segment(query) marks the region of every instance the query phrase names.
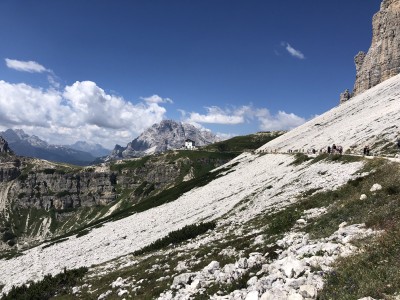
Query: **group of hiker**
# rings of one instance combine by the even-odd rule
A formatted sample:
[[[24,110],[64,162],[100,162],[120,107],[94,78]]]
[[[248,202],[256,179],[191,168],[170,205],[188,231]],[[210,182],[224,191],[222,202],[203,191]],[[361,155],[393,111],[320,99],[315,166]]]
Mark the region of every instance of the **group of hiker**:
[[[325,153],[330,154],[343,154],[343,147],[339,145],[333,144],[331,147],[330,145],[325,148],[318,150],[314,149],[316,148],[308,149],[306,152],[304,149],[298,150],[289,149],[286,153],[299,153],[316,154],[321,154]],[[369,145],[365,145],[363,149],[363,156],[367,156],[371,155]],[[278,153],[277,149],[273,150],[265,149],[258,152],[271,153]],[[397,148],[400,152],[400,138],[398,138],[396,144]]]
[[[307,154],[321,154],[325,153],[330,154],[342,154],[343,152],[343,148],[342,146],[338,146],[335,144],[331,145],[333,146],[329,146],[326,148],[325,148],[318,150],[314,149],[316,148],[309,149],[307,150]],[[287,152],[289,153],[293,153],[292,149]],[[302,152],[304,152],[303,149]],[[299,151],[294,151],[297,152]]]
[[[336,146],[334,143],[331,148],[329,145],[327,148],[327,153],[329,154],[333,153],[331,154],[342,154],[343,152],[343,147],[341,146]]]

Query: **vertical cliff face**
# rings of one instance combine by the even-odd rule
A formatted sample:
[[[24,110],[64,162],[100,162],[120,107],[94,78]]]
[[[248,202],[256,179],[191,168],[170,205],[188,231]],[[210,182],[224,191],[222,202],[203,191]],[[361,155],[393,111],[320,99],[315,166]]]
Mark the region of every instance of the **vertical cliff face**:
[[[373,34],[371,46],[367,53],[360,52],[355,56],[356,72],[356,79],[353,92],[353,95],[357,95],[370,88],[400,73],[400,0],[383,0],[380,11],[373,16]]]

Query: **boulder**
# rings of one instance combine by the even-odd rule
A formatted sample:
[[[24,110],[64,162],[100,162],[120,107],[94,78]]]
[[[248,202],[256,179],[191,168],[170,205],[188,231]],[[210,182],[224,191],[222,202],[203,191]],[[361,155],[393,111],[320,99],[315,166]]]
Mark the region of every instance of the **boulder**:
[[[258,300],[259,298],[258,291],[252,291],[248,293],[245,299],[246,300]]]
[[[302,296],[306,298],[310,298],[315,299],[317,296],[317,290],[314,286],[310,285],[302,285],[301,287],[300,285],[299,291]]]
[[[265,291],[267,292],[263,293],[260,299],[261,300],[287,300],[288,297],[287,296],[285,292],[278,290],[271,290],[269,291]]]
[[[293,293],[295,294],[290,294],[287,299],[288,300],[302,300],[305,298],[301,297],[303,296],[297,293]]]
[[[290,257],[285,258],[280,261],[281,265],[280,269],[286,277],[291,278],[297,278],[302,275],[305,271],[306,270],[306,266],[304,262],[293,257],[289,256]]]
[[[240,258],[235,264],[235,265],[237,268],[246,269],[248,268],[248,262],[247,258]]]
[[[173,281],[173,285],[176,286],[181,285],[185,285],[189,283],[196,274],[194,273],[184,273],[179,275],[178,275],[174,277]]]
[[[377,190],[382,190],[382,186],[379,184],[375,183],[375,185],[374,183],[370,190],[372,192],[379,191]]]
[[[210,264],[205,267],[204,267],[203,271],[207,273],[213,274],[214,272],[220,268],[220,265],[218,261],[212,261]]]
[[[342,93],[340,95],[340,104],[341,104],[347,101],[351,98],[351,94],[349,90],[347,89]]]

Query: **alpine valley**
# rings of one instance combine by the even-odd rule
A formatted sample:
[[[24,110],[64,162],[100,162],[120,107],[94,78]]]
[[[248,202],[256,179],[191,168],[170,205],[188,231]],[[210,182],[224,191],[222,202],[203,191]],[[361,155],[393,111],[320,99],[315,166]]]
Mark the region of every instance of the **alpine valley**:
[[[384,0],[373,20],[373,40],[369,52],[355,56],[357,76],[354,91],[340,95],[340,105],[289,131],[262,132],[220,141],[210,132],[198,131],[195,127],[172,121],[164,121],[151,127],[125,147],[118,146],[97,165],[79,166],[17,155],[6,135],[0,142],[0,225],[1,233],[0,288],[4,299],[233,299],[253,300],[354,299],[400,299],[400,159],[398,142],[400,127],[400,91],[399,40],[400,0]],[[192,140],[198,148],[193,150],[181,149],[186,139]],[[326,151],[334,144],[345,151]],[[368,144],[371,152],[364,152]]]

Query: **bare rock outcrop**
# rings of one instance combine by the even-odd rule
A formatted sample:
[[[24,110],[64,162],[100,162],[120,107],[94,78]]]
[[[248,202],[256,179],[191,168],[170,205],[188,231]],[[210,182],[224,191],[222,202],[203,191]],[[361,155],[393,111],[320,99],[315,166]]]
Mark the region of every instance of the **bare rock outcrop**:
[[[341,104],[349,100],[350,100],[351,96],[351,94],[349,90],[347,89],[342,93],[340,95],[340,104]]]
[[[353,95],[357,95],[370,88],[400,73],[400,0],[382,0],[380,11],[373,16],[373,34],[371,47],[367,53],[360,52],[355,56],[356,72],[356,79],[353,91]]]
[[[13,153],[9,146],[7,141],[2,137],[0,135],[0,183],[2,182],[6,182],[14,179],[17,178],[20,174],[19,168],[20,162],[13,154]]]
[[[0,153],[10,153],[11,151],[8,145],[8,143],[4,138],[0,136]]]

